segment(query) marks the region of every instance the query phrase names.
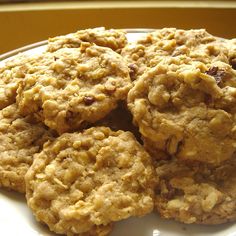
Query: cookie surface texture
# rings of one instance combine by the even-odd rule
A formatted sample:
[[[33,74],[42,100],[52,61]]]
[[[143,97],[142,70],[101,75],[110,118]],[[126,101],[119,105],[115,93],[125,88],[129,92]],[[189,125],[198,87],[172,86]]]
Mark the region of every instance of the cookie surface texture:
[[[181,56],[175,58],[163,60],[160,64],[144,73],[130,91],[128,95],[128,106],[132,113],[134,121],[143,137],[146,147],[151,148],[153,152],[160,150],[169,155],[175,155],[178,159],[185,160],[196,160],[207,163],[218,164],[223,161],[229,159],[235,151],[236,145],[235,139],[236,85],[236,71],[229,65],[222,62],[218,62],[206,64],[198,61],[192,61],[191,58]]]
[[[97,28],[82,30],[77,31],[77,32],[55,37],[48,40],[48,45],[47,50],[51,52],[55,51],[61,48],[79,48],[82,42],[86,42],[93,43],[99,46],[108,47],[116,51],[118,51],[122,49],[127,43],[125,32],[118,30],[111,29],[107,30],[105,28],[101,27]]]
[[[7,107],[0,111],[0,185],[3,187],[20,192],[25,192],[25,184],[24,177],[26,173],[33,161],[33,157],[35,153],[41,151],[43,145],[47,140],[53,137],[43,124],[33,122],[29,116],[24,118],[20,116],[16,105],[14,104]]]
[[[32,63],[29,69],[31,73],[27,73],[24,80],[19,87],[18,92],[17,100],[21,114],[25,115],[33,113],[40,113],[43,122],[49,127],[61,133],[82,127],[86,123],[93,123],[102,118],[117,106],[118,101],[125,100],[128,92],[131,86],[127,65],[120,55],[108,48],[91,45],[87,43],[83,43],[80,48],[63,48],[53,53],[47,52],[41,55]]]
[[[154,169],[150,157],[130,132],[119,131],[115,132],[105,127],[95,127],[84,131],[83,133],[68,133],[64,134],[46,147],[40,154],[36,156],[34,162],[26,176],[28,205],[33,211],[37,219],[47,224],[52,231],[69,235],[80,234],[91,231],[95,227],[105,227],[116,221],[125,219],[131,216],[142,216],[152,211],[153,207],[153,189],[156,181],[154,175]]]
[[[160,161],[157,165],[156,171],[159,177],[159,186],[156,192],[155,207],[162,217],[168,219],[174,219],[189,224],[193,223],[202,224],[220,224],[236,220],[236,196],[235,185],[236,181],[235,166],[236,162],[234,158],[223,163],[219,166],[213,168],[210,164],[193,163],[186,165],[185,163],[174,160],[168,161]]]
[[[206,63],[217,61],[221,61],[227,63],[229,63],[233,57],[232,55],[232,40],[221,39],[210,34],[204,29],[186,30],[177,29],[173,28],[164,28],[147,34],[141,39],[134,43],[130,43],[125,46],[121,53],[123,57],[127,60],[130,70],[132,80],[135,80],[141,76],[147,68],[151,68],[155,66],[162,61],[164,57],[174,57],[182,55],[189,57],[193,60],[199,61]]]
[[[24,80],[25,74],[26,69],[27,71],[27,64],[35,57],[29,57],[23,54],[19,54],[15,56],[14,55],[13,59],[8,60],[5,62],[1,62],[0,67],[0,109],[2,109],[12,104],[16,101],[17,90],[21,81]]]

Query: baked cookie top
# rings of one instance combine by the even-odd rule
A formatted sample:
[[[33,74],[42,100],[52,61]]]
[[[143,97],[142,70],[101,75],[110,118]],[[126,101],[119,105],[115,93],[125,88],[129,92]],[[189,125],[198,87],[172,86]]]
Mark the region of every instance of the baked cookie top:
[[[125,100],[131,84],[127,65],[120,55],[109,48],[101,47],[82,42],[80,48],[64,48],[51,53],[47,52],[38,56],[35,60],[31,62],[26,71],[24,80],[19,84],[17,100],[21,114],[25,115],[33,113],[40,113],[45,124],[49,127],[56,130],[60,133],[82,127],[86,122],[93,123],[102,118],[117,106],[117,102],[121,100]]]
[[[52,135],[46,128],[43,124],[34,122],[31,117],[20,117],[16,104],[13,104],[5,108],[0,111],[0,185],[7,188],[21,192],[25,192],[25,184],[24,177],[29,167],[32,163],[34,154],[41,151],[43,145],[48,139],[52,139]]]
[[[159,178],[159,184],[156,190],[155,207],[163,218],[174,219],[188,224],[192,223],[205,224],[219,224],[236,220],[236,190],[235,186],[236,182],[236,173],[235,175],[236,161],[234,158],[223,163],[219,167],[214,167],[210,165],[193,162],[187,164],[174,159],[170,161],[161,161],[157,163],[156,171]]]
[[[98,27],[100,28],[94,28],[90,29],[80,30],[74,33],[71,33],[66,35],[58,36],[53,38],[49,38],[48,42],[47,51],[52,52],[53,52],[61,48],[78,48],[82,42],[86,42],[93,43],[99,46],[108,47],[116,51],[120,50],[127,44],[127,40],[125,32],[120,30],[111,29],[107,30],[103,27]]]
[[[153,207],[153,192],[155,181],[154,170],[150,156],[148,155],[130,132],[119,131],[115,132],[105,127],[96,127],[85,130],[83,133],[66,133],[62,135],[54,141],[44,147],[43,151],[36,156],[33,164],[27,173],[26,177],[27,191],[26,197],[29,206],[33,211],[37,219],[47,224],[53,232],[71,235],[89,232],[95,226],[104,226],[108,225],[112,222],[127,218],[131,216],[141,216],[152,211]]]
[[[33,57],[29,58],[29,57],[23,54],[19,54],[15,56],[14,57],[14,58],[3,63],[1,63],[0,68],[0,109],[2,109],[16,102],[16,92],[20,82],[24,79],[25,73],[26,68],[27,68],[26,64],[27,64],[29,60],[33,59]]]
[[[174,155],[178,158],[184,160],[195,160],[215,164],[230,158],[235,151],[236,147],[235,119],[236,109],[236,71],[226,63],[218,62],[206,64],[198,61],[193,61],[189,58],[185,56],[179,56],[171,59],[166,58],[157,66],[146,71],[130,91],[128,95],[128,106],[132,113],[134,121],[139,128],[140,133],[144,136],[146,142],[150,141],[155,148],[163,151],[170,155]]]
[[[200,61],[204,63],[208,63],[216,61],[221,61],[226,63],[230,62],[232,50],[232,40],[223,39],[213,36],[203,29],[187,30],[183,30],[172,28],[166,28],[158,30],[151,33],[146,34],[146,36],[139,40],[135,43],[130,43],[122,50],[122,54],[129,64],[132,81],[136,79],[141,75],[142,75],[147,68],[156,66],[160,62],[163,60],[163,57],[175,57],[180,55],[184,55],[189,57],[193,60]]]

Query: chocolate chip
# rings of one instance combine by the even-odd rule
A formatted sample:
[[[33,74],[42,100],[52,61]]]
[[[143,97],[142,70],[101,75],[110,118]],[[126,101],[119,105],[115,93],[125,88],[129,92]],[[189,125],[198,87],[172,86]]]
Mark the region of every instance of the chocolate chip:
[[[236,70],[236,58],[231,58],[230,61],[230,63],[233,69]]]
[[[54,57],[54,61],[58,60],[59,58],[55,56]]]
[[[88,106],[95,102],[95,98],[92,96],[85,96],[83,100],[86,106]]]
[[[212,67],[207,71],[205,73],[215,78],[217,84],[219,84],[222,80],[227,74],[224,70],[220,69],[217,67],[214,66]]]
[[[130,77],[133,81],[135,78],[135,76],[138,70],[138,66],[135,64],[131,64],[127,67],[129,67],[130,71],[129,70]]]

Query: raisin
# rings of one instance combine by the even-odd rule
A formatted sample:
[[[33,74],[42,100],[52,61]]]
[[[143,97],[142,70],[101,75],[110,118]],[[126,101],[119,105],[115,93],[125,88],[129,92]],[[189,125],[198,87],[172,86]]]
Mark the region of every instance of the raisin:
[[[106,93],[110,95],[112,95],[116,90],[115,86],[114,88],[112,88],[106,89]]]
[[[217,84],[219,84],[222,80],[227,74],[224,70],[220,69],[217,67],[214,66],[212,67],[207,71],[205,73],[215,78]]]
[[[206,74],[211,75],[209,76],[213,76],[217,74],[218,69],[219,68],[214,66],[212,67],[207,71],[206,70]]]
[[[88,106],[94,103],[95,102],[95,98],[92,96],[85,96],[83,100],[85,105]]]
[[[233,69],[236,70],[236,58],[231,58],[230,61],[230,63]]]

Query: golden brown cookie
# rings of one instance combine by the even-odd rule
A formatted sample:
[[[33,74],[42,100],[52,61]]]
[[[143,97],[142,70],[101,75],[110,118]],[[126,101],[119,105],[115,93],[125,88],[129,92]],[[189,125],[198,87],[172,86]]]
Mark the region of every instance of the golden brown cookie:
[[[17,100],[21,114],[25,115],[35,113],[39,113],[44,123],[49,127],[56,130],[61,133],[83,127],[87,123],[93,123],[105,117],[109,112],[115,108],[120,100],[125,100],[131,84],[127,65],[120,55],[109,48],[95,46],[88,43],[83,43],[80,48],[64,48],[51,53],[47,52],[38,56],[30,65],[25,73],[25,77],[17,91],[18,93]]]
[[[90,29],[80,30],[74,33],[71,33],[66,35],[58,36],[53,38],[49,38],[48,42],[47,51],[52,52],[53,52],[61,48],[78,48],[82,42],[86,42],[93,43],[99,46],[108,47],[116,51],[118,51],[124,47],[127,43],[127,39],[124,31],[111,29],[107,30],[103,27],[99,27],[101,28],[94,28]]]
[[[33,121],[31,117],[20,117],[16,104],[14,104],[7,107],[0,111],[0,186],[4,187],[21,192],[25,192],[25,184],[24,177],[29,167],[32,163],[34,154],[40,151],[44,143],[50,139],[52,139],[52,135],[46,128],[43,124],[39,123]]]
[[[52,231],[62,234],[73,235],[88,233],[95,227],[107,227],[113,222],[125,219],[131,216],[142,216],[152,211],[153,207],[153,189],[156,182],[152,162],[150,157],[130,132],[119,131],[115,132],[105,127],[96,127],[85,130],[83,133],[66,133],[62,135],[54,141],[44,147],[43,151],[35,157],[33,164],[27,173],[26,178],[27,193],[26,195],[28,204],[38,220],[47,224]]]
[[[236,132],[235,128],[236,122],[235,118],[236,112],[236,71],[226,63],[220,62],[205,64],[198,61],[193,61],[189,58],[184,56],[181,56],[169,59],[165,59],[155,67],[147,70],[130,91],[128,95],[128,106],[132,113],[134,121],[143,137],[147,147],[154,147],[153,151],[158,153],[158,149],[170,155],[174,155],[178,158],[184,160],[195,160],[215,164],[230,158],[236,149]]]
[[[2,109],[16,102],[16,91],[18,87],[20,82],[24,79],[25,75],[25,71],[27,67],[27,63],[29,63],[30,59],[33,59],[33,57],[31,58],[23,54],[19,54],[16,56],[14,56],[14,58],[5,62],[1,62],[0,67],[0,109]]]
[[[184,30],[172,28],[164,28],[147,34],[141,39],[134,43],[130,43],[123,49],[121,54],[128,62],[130,70],[132,80],[136,80],[140,75],[142,75],[147,68],[156,66],[160,62],[162,61],[163,57],[174,57],[182,55],[189,57],[193,60],[200,61],[204,63],[208,63],[216,61],[221,61],[227,63],[229,63],[231,57],[230,54],[230,40],[222,39],[209,34],[205,29]]]
[[[82,42],[87,42],[94,43],[101,46],[113,48],[111,49],[118,51],[126,45],[127,41],[124,31],[111,29],[106,31],[104,27],[91,29],[81,30],[75,33],[62,36],[55,37],[49,39],[48,47],[48,51],[52,52],[64,47],[75,48],[80,46]],[[35,60],[43,60],[38,58],[34,56],[28,56],[24,54],[19,54],[10,60],[8,60],[0,65],[0,109],[1,109],[15,102],[16,93],[19,83],[23,80],[25,76],[33,70],[32,65],[35,64]],[[44,57],[45,53],[41,56]]]
[[[162,217],[168,219],[174,219],[189,224],[193,223],[204,224],[219,224],[236,220],[236,190],[235,186],[236,182],[236,175],[235,171],[236,165],[236,159],[234,158],[223,163],[219,167],[214,167],[208,164],[202,164],[195,162],[187,164],[177,160],[163,161],[157,162],[156,172],[159,177],[159,184],[156,190],[155,207]]]

